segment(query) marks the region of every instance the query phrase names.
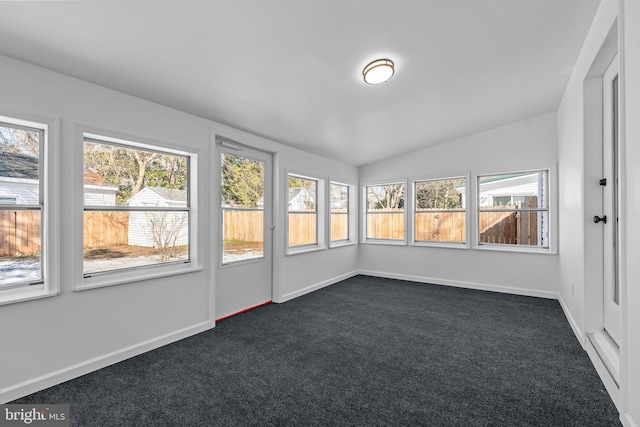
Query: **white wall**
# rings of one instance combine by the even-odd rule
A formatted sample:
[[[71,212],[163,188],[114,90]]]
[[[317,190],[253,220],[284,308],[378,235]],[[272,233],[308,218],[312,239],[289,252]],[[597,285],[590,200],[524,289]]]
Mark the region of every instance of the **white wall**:
[[[558,255],[498,252],[484,250],[382,245],[378,244],[360,244],[360,267],[363,272],[413,280],[555,298],[558,280]],[[551,167],[554,174],[557,160],[556,139],[556,121],[554,113],[550,113],[442,144],[361,168],[360,173],[360,184],[390,179],[457,176],[470,172],[509,172],[531,168]]]
[[[0,354],[0,402],[5,402],[153,348],[212,327],[214,282],[216,268],[214,242],[219,240],[214,204],[210,196],[219,165],[211,163],[212,156],[211,129],[219,124],[5,57],[0,56],[0,79],[3,88],[0,100],[0,115],[44,122],[60,120],[59,146],[50,148],[61,152],[59,186],[64,189],[81,188],[82,166],[82,144],[78,137],[78,126],[87,127],[113,137],[150,142],[198,154],[198,210],[199,238],[197,250],[202,269],[184,276],[173,276],[75,292],[74,287],[82,278],[81,251],[74,247],[82,227],[82,208],[81,191],[60,191],[59,205],[66,211],[60,217],[60,240],[57,244],[61,275],[60,296],[0,306],[0,325],[12,325],[2,328],[2,350]],[[277,232],[275,263],[280,274],[274,300],[282,300],[283,294],[296,295],[347,276],[357,270],[357,247],[351,247],[286,257],[282,248],[284,236]],[[282,178],[287,167],[356,182],[357,168],[238,132],[255,141],[264,141],[279,158],[277,173]]]
[[[277,252],[282,262],[277,267],[279,276],[281,300],[285,301],[300,295],[305,292],[314,290],[325,285],[326,278],[342,277],[355,274],[357,270],[357,246],[347,246],[329,249],[318,252],[301,253],[285,256],[286,248],[284,239]],[[315,177],[347,183],[357,184],[358,178],[358,168],[346,168],[339,162],[323,159],[313,154],[290,150],[279,157],[279,181],[282,188],[283,194],[287,194],[285,189],[287,185],[286,170],[292,170]],[[283,215],[275,216],[280,230],[285,230],[286,224],[286,210],[288,203],[285,196],[279,202]],[[329,231],[328,222],[328,214],[325,219],[325,233]],[[330,187],[328,181],[324,187],[327,191]],[[324,242],[329,242],[326,234]]]

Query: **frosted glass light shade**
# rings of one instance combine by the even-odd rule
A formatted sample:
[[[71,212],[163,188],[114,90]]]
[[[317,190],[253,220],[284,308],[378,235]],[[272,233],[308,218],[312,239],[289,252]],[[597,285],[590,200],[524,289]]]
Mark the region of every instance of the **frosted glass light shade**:
[[[365,82],[372,85],[379,84],[385,82],[390,79],[393,75],[395,70],[393,61],[386,59],[378,59],[368,64],[363,70],[363,77]]]

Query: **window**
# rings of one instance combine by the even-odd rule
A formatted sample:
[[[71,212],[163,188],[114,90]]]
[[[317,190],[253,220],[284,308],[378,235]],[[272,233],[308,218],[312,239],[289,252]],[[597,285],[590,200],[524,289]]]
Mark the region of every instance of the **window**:
[[[13,205],[17,204],[17,197],[7,196],[0,196],[0,205]]]
[[[0,125],[0,290],[19,287],[44,286],[45,240],[44,225],[45,221],[44,172],[44,156],[45,126],[41,127],[24,126],[17,123],[1,120]]]
[[[405,219],[404,213],[405,199],[405,183],[390,183],[386,184],[365,186],[366,220],[366,229],[365,236],[366,240],[399,241],[404,241]]]
[[[519,172],[510,174],[478,176],[478,245],[501,245],[506,247],[549,248],[549,170],[544,170],[526,172]]]
[[[346,184],[332,182],[330,186],[330,241],[333,246],[338,246],[342,243],[347,243],[354,240],[355,235],[354,224],[351,223],[351,212],[353,186]]]
[[[84,135],[84,174],[83,255],[83,271],[85,278],[104,273],[164,265],[187,264],[191,259],[191,200],[190,189],[191,159],[195,155],[159,149],[155,147],[95,136]]]
[[[254,259],[265,259],[265,201],[269,207],[270,200],[268,196],[265,200],[265,179],[269,179],[269,174],[265,177],[266,159],[262,160],[221,152],[221,177],[222,243],[222,264],[226,264]]]
[[[452,178],[446,179],[418,181],[414,182],[414,242],[465,243],[466,237],[465,186],[465,178]]]
[[[318,201],[319,187],[319,180],[312,178],[288,173],[288,248],[318,245],[319,241]]]

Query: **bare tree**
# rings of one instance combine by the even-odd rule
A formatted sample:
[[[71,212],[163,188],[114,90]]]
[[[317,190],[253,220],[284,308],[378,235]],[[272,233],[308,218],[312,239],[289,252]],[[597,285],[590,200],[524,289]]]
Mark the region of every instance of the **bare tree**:
[[[154,247],[159,250],[160,261],[164,262],[177,255],[177,244],[182,232],[187,226],[187,215],[183,212],[155,212],[147,214],[148,223]]]
[[[145,176],[146,169],[149,164],[155,159],[159,157],[159,154],[154,152],[145,152],[137,150],[130,150],[133,154],[135,160],[137,164],[137,169],[131,170],[130,173],[130,177],[133,183],[133,187],[132,189],[131,196],[135,195],[143,188]]]
[[[40,134],[36,132],[6,127],[0,127],[0,142],[4,150],[8,152],[27,155],[34,157],[39,157],[40,141]]]
[[[367,194],[370,208],[375,209],[396,209],[404,207],[404,184],[389,184],[391,185],[376,186],[368,187]]]
[[[118,191],[117,198],[120,203],[125,204],[129,198],[138,193],[145,185],[145,179],[148,171],[148,167],[152,162],[160,157],[159,153],[126,148],[112,145],[87,142],[85,145],[85,167],[95,171],[99,175],[107,182],[118,187]]]

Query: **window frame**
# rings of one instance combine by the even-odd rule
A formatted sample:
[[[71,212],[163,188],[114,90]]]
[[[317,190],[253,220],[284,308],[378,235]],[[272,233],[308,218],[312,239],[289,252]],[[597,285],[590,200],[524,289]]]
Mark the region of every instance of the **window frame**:
[[[309,174],[287,169],[285,172],[284,186],[285,190],[283,199],[284,203],[285,221],[285,240],[286,256],[322,250],[327,249],[325,233],[326,228],[325,223],[326,213],[325,215],[326,205],[326,191],[327,179],[319,177]],[[289,211],[289,177],[293,177],[308,180],[316,181],[316,195],[315,212],[303,211]],[[289,225],[291,213],[298,214],[316,214],[316,243],[291,246],[289,244]]]
[[[408,225],[407,212],[410,207],[408,204],[411,199],[408,193],[408,179],[390,179],[388,180],[378,181],[363,183],[361,187],[362,191],[361,197],[362,203],[361,226],[361,243],[370,244],[393,245],[407,245],[408,239],[408,235],[410,231]],[[402,212],[397,212],[397,214],[402,213],[404,230],[403,235],[403,239],[381,239],[367,238],[368,216],[369,212],[368,207],[368,196],[367,191],[368,187],[375,187],[389,185],[395,185],[401,183],[404,187],[404,207]],[[384,212],[378,212],[377,214],[384,214]]]
[[[557,224],[557,207],[558,203],[557,194],[557,175],[555,166],[531,166],[533,167],[513,168],[509,168],[477,172],[472,173],[472,180],[474,187],[473,203],[474,217],[474,226],[473,249],[485,251],[493,251],[547,254],[557,254],[557,237],[558,233]],[[546,209],[542,208],[530,209],[510,209],[506,210],[502,209],[499,211],[510,211],[517,212],[528,211],[547,212],[548,225],[547,228],[547,235],[548,244],[546,247],[522,245],[518,245],[491,243],[484,243],[480,242],[480,213],[491,211],[490,209],[481,210],[480,203],[480,179],[487,176],[516,175],[546,172],[547,180],[546,187],[548,195],[546,199],[547,204]]]
[[[329,235],[328,240],[329,244],[329,248],[335,248],[353,245],[357,245],[357,240],[356,236],[357,230],[356,220],[357,216],[356,211],[357,207],[356,198],[356,194],[357,189],[357,185],[335,180],[329,180],[328,203],[328,209]],[[336,212],[334,214],[347,215],[347,219],[348,235],[347,239],[336,240],[332,240],[331,236],[332,228],[332,218],[333,214],[331,206],[331,185],[335,185],[347,187],[347,212]]]
[[[472,234],[472,222],[470,219],[470,205],[471,200],[469,188],[470,174],[466,172],[464,173],[441,175],[421,176],[410,179],[410,200],[411,218],[409,219],[411,236],[410,234],[409,244],[413,246],[446,248],[459,249],[470,249],[472,240],[470,237]],[[442,209],[437,212],[464,212],[465,224],[465,242],[435,241],[428,241],[416,240],[416,214],[420,212],[417,208],[416,191],[416,184],[423,182],[452,180],[455,179],[464,179],[465,185],[463,196],[463,203],[464,209],[456,210],[452,210]]]
[[[198,253],[198,208],[197,193],[198,161],[199,153],[191,148],[181,147],[176,144],[170,144],[144,138],[126,135],[118,135],[114,132],[91,129],[83,126],[76,126],[76,139],[80,148],[77,152],[78,160],[75,164],[79,165],[74,191],[78,196],[78,214],[75,224],[79,224],[76,229],[74,241],[75,245],[75,261],[74,270],[80,279],[74,282],[74,291],[80,291],[108,286],[116,285],[169,276],[189,273],[202,270]],[[155,207],[137,207],[133,209],[123,206],[89,206],[88,210],[84,200],[84,145],[86,140],[99,143],[127,148],[158,152],[164,154],[186,157],[188,166],[187,203],[186,208],[178,209]],[[188,259],[171,262],[155,264],[89,273],[84,272],[84,231],[83,223],[85,211],[123,211],[127,212],[136,211],[186,211],[188,216]]]
[[[59,120],[41,117],[23,113],[3,110],[0,114],[0,122],[10,127],[40,132],[41,138],[39,149],[39,201],[37,206],[33,205],[2,204],[3,209],[9,207],[13,210],[32,210],[36,209],[41,212],[40,221],[40,262],[41,276],[39,280],[6,285],[0,288],[0,305],[15,303],[58,295],[60,283],[59,254],[59,217],[57,196],[59,185],[59,150],[52,148],[58,145],[59,127]]]

